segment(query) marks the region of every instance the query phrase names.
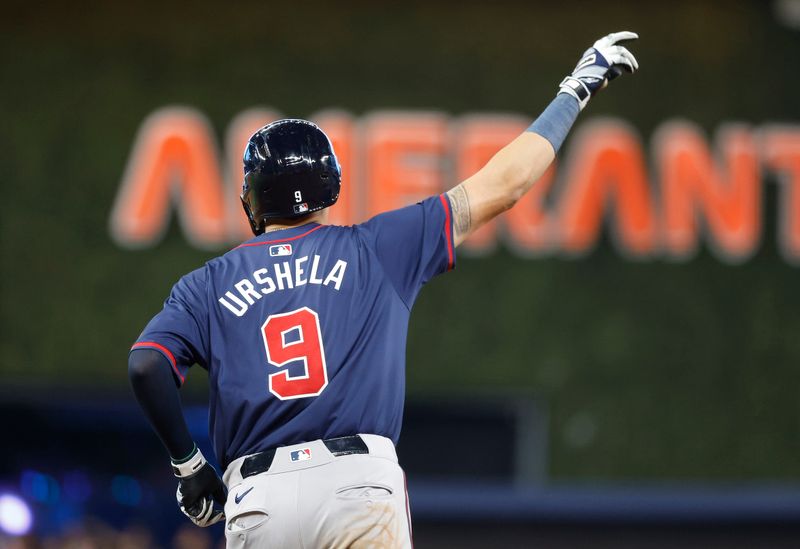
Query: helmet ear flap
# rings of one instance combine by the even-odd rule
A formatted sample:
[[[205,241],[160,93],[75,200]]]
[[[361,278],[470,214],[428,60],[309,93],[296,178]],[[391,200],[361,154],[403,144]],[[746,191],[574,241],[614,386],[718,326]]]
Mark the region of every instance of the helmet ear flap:
[[[264,233],[263,220],[257,223],[253,216],[250,208],[243,196],[240,199],[244,210],[251,227],[251,229],[255,236],[258,236]]]

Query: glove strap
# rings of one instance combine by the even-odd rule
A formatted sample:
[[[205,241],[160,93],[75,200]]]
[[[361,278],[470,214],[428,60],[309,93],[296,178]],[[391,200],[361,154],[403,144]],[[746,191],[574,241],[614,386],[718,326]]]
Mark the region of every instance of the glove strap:
[[[570,76],[567,76],[560,84],[559,88],[559,93],[566,93],[573,96],[578,100],[581,110],[588,104],[591,94],[585,84],[578,79]]]
[[[171,461],[174,475],[178,478],[185,478],[191,476],[206,464],[206,460],[198,448],[195,448],[195,452],[191,454],[188,458],[179,462]]]

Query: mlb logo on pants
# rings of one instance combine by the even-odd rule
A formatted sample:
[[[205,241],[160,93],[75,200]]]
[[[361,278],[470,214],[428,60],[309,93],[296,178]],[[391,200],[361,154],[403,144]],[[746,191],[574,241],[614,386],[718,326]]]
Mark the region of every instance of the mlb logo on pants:
[[[292,462],[303,461],[311,459],[311,451],[308,447],[304,449],[302,449],[290,452],[290,457]]]

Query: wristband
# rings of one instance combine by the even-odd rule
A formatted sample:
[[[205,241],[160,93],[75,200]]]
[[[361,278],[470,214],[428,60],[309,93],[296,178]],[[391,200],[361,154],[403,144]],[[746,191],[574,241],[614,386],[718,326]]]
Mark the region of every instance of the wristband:
[[[195,447],[195,451],[185,460],[179,462],[171,461],[174,475],[178,478],[185,478],[191,476],[204,466],[207,462],[203,455],[198,448]]]
[[[549,141],[553,147],[554,151],[558,152],[580,111],[579,102],[571,94],[559,93],[531,126],[526,130],[536,133]]]

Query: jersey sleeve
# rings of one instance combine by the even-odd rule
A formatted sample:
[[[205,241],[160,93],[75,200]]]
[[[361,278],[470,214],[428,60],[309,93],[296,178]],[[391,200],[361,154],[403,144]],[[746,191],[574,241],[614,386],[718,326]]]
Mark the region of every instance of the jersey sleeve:
[[[179,382],[183,383],[190,367],[196,363],[206,368],[208,352],[208,310],[206,296],[207,270],[203,268],[192,272],[180,279],[174,286],[161,311],[151,319],[130,350],[146,348],[158,351],[170,362],[175,376]]]
[[[409,308],[412,305],[421,287],[434,276],[453,269],[455,264],[451,207],[448,197],[444,193],[407,207],[377,215],[363,225],[366,236],[371,245],[387,276],[391,281],[401,298]]]

